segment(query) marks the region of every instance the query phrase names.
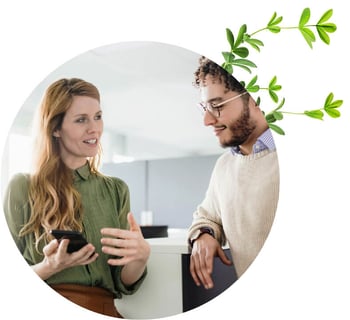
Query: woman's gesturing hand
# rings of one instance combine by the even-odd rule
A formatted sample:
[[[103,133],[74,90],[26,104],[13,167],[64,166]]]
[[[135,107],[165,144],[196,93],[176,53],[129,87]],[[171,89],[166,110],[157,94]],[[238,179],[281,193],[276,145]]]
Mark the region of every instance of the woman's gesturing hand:
[[[103,228],[101,232],[103,236],[101,240],[103,253],[115,256],[115,258],[108,259],[108,264],[115,266],[124,266],[122,273],[122,280],[125,285],[130,285],[137,281],[140,278],[144,271],[150,254],[150,246],[144,238],[140,227],[137,223],[131,211],[127,216],[130,227],[129,230],[125,230],[116,228]]]

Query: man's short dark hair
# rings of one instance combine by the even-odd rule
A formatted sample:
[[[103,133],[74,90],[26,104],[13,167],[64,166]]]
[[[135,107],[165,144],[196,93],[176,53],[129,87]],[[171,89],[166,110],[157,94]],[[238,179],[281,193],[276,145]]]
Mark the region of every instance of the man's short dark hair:
[[[243,85],[234,77],[223,68],[214,62],[204,56],[199,59],[199,66],[195,72],[195,79],[194,86],[198,87],[205,82],[206,75],[212,76],[215,80],[221,81],[220,82],[225,84],[226,89],[237,92],[241,93],[246,91]]]

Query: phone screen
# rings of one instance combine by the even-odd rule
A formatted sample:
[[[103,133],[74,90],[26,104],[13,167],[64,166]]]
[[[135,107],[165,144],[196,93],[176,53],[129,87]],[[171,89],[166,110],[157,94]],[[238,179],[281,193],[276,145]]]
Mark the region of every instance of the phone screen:
[[[70,253],[77,251],[87,244],[89,244],[88,243],[81,233],[77,231],[61,230],[51,230],[50,232],[57,240],[68,239],[70,240],[68,245],[67,252]]]

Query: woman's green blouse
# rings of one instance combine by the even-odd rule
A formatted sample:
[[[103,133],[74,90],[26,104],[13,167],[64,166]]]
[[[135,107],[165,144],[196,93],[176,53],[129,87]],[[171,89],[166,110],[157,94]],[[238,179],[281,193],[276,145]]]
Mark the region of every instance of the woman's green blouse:
[[[129,189],[125,182],[118,178],[95,174],[91,173],[89,165],[86,165],[74,171],[74,186],[80,192],[83,209],[83,233],[88,242],[94,245],[99,256],[96,261],[86,266],[79,266],[70,268],[58,273],[45,281],[49,284],[71,283],[105,288],[111,291],[117,298],[121,298],[123,294],[131,294],[136,291],[144,278],[147,272],[131,287],[125,287],[121,281],[121,267],[108,265],[107,261],[110,257],[101,251],[101,235],[100,231],[103,227],[128,229],[127,215],[130,210],[130,200]],[[29,265],[35,265],[43,260],[42,249],[42,244],[37,252],[33,233],[19,238],[19,231],[28,221],[31,214],[28,197],[29,175],[25,174],[17,174],[11,179],[6,192],[4,202],[4,210],[9,228],[18,248]]]

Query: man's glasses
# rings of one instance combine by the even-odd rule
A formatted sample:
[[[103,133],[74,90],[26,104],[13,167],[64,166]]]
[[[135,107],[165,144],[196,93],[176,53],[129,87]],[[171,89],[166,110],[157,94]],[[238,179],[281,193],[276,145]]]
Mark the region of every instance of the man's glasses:
[[[224,104],[225,104],[228,102],[235,100],[244,95],[248,93],[247,91],[240,94],[230,98],[217,104],[209,102],[202,102],[198,103],[198,106],[202,113],[203,114],[207,111],[216,118],[219,118],[220,116],[220,112],[222,109]]]

